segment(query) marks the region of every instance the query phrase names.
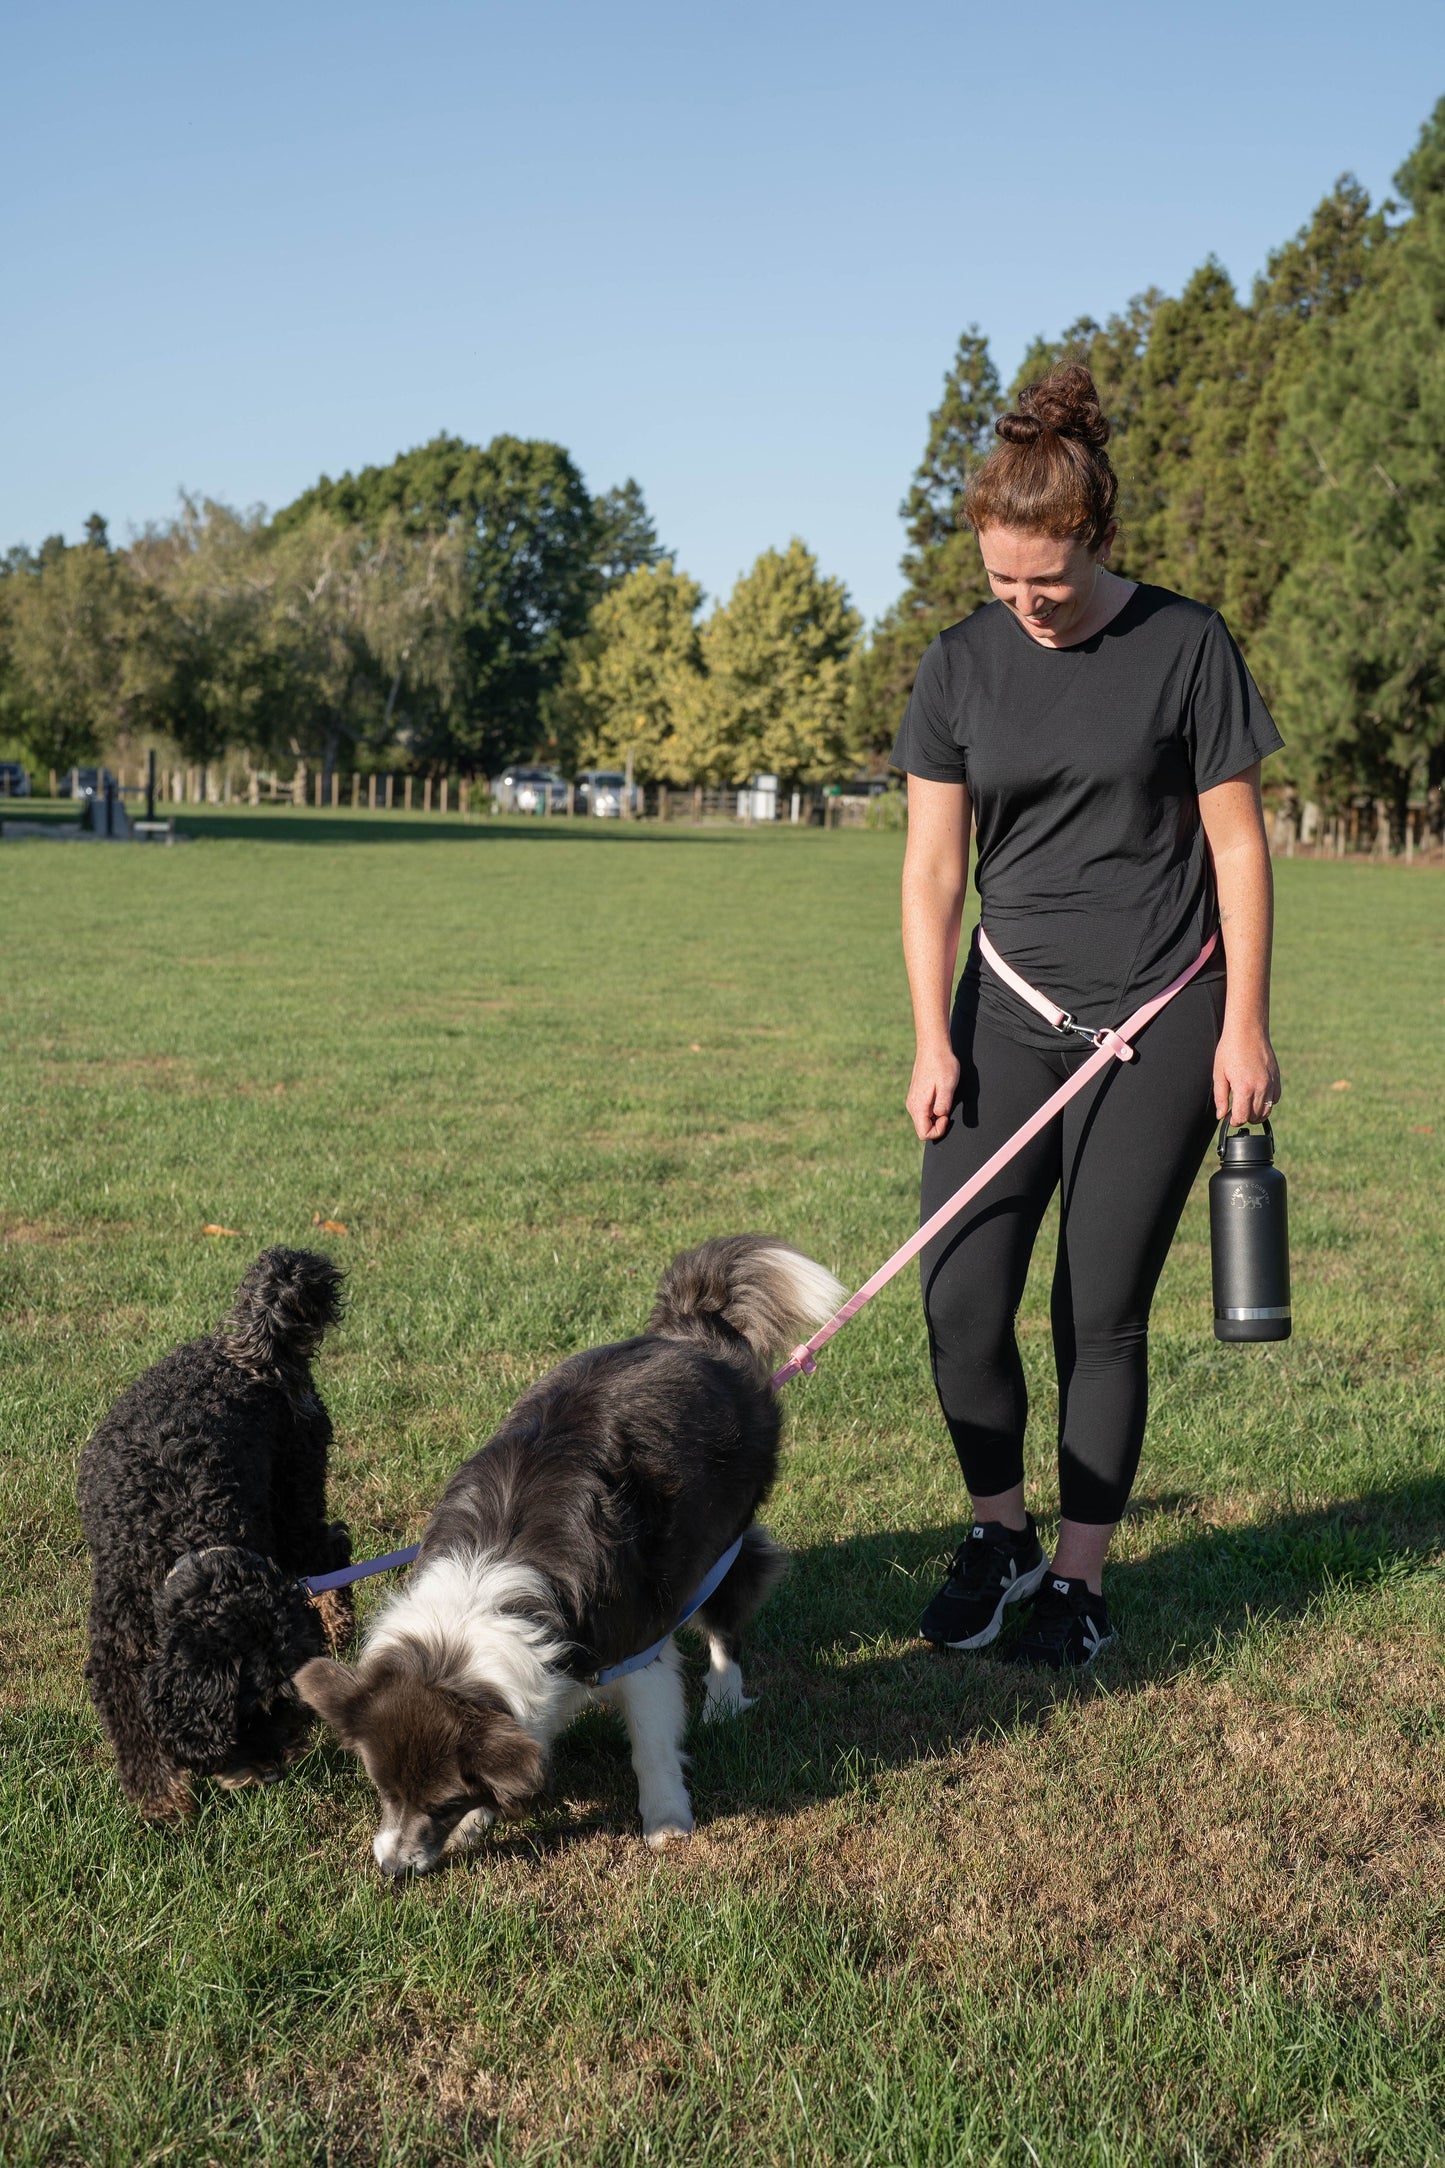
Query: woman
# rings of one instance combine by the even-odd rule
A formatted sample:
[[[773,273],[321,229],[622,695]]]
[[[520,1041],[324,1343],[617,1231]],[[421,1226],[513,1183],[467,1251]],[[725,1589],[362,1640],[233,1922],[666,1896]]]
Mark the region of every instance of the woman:
[[[925,1145],[921,1210],[931,1215],[1093,1051],[1084,1038],[1056,1031],[994,973],[973,943],[949,1014],[973,828],[982,924],[997,954],[1032,986],[1088,1026],[1115,1025],[1184,970],[1218,928],[1216,954],[1139,1037],[1133,1062],[1111,1064],[923,1254],[922,1275],[934,1379],[972,1501],[972,1527],[921,1624],[936,1645],[977,1650],[996,1640],[1010,1603],[1035,1598],[1014,1656],[1056,1668],[1087,1664],[1112,1636],[1101,1571],[1140,1458],[1147,1406],[1147,1324],[1154,1288],[1215,1121],[1259,1119],[1279,1100],[1280,1078],[1267,1027],[1273,891],[1258,787],[1261,759],[1282,743],[1223,621],[1206,606],[1110,572],[1117,482],[1104,448],[1110,433],[1089,371],[1074,363],[1024,392],[964,500],[995,600],[937,638],[924,656],[892,759],[911,776],[902,926],[918,1047],[906,1106]],[[1059,1388],[1060,1535],[1051,1568],[1025,1507],[1022,1451],[1028,1399],[1013,1324],[1039,1225],[1055,1188],[1062,1190],[1051,1319]]]

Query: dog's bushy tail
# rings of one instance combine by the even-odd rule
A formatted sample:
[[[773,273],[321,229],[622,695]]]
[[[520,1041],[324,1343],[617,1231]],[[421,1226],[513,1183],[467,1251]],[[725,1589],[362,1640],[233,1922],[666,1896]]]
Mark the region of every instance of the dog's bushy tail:
[[[342,1271],[329,1256],[311,1251],[278,1247],[263,1252],[250,1267],[240,1285],[233,1308],[220,1329],[231,1358],[247,1369],[262,1374],[306,1363],[315,1352],[327,1327],[335,1323],[341,1314]]]
[[[827,1269],[786,1243],[768,1235],[744,1234],[713,1239],[677,1257],[664,1273],[646,1330],[664,1337],[744,1346],[764,1376],[807,1328],[823,1322],[844,1301],[846,1290]]]

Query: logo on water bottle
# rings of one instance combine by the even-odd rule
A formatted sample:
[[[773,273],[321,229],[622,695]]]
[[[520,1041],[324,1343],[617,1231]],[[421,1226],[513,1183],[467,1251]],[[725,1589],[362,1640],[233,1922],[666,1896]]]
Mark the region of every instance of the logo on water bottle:
[[[1253,1209],[1262,1208],[1266,1202],[1266,1191],[1261,1184],[1250,1182],[1238,1182],[1232,1189],[1230,1199],[1231,1205],[1236,1208]]]

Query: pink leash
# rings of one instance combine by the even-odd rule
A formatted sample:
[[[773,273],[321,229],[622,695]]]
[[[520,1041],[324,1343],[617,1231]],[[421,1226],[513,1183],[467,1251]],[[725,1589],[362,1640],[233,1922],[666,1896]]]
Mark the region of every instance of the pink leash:
[[[1001,959],[981,927],[978,936],[983,956],[1007,986],[1062,1033],[1075,1033],[1088,1039],[1097,1051],[936,1211],[810,1339],[798,1346],[771,1379],[777,1389],[800,1373],[813,1373],[820,1350],[938,1234],[1064,1107],[1115,1060],[1128,1061],[1135,1057],[1131,1042],[1200,970],[1218,945],[1218,933],[1212,934],[1192,964],[1160,993],[1144,1003],[1117,1029],[1090,1029],[1048,1000]]]

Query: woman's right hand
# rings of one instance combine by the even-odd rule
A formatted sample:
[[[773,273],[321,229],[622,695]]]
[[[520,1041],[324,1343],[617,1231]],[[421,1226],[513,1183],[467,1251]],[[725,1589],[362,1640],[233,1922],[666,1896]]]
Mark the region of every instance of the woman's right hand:
[[[937,1048],[918,1052],[905,1104],[921,1141],[935,1141],[946,1132],[961,1073],[960,1063],[947,1043]]]

